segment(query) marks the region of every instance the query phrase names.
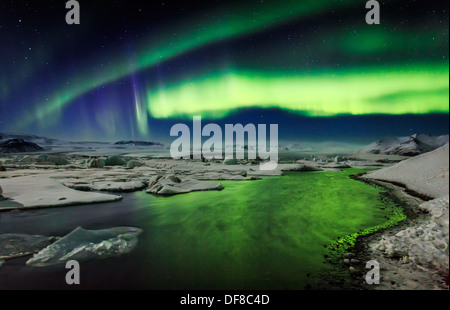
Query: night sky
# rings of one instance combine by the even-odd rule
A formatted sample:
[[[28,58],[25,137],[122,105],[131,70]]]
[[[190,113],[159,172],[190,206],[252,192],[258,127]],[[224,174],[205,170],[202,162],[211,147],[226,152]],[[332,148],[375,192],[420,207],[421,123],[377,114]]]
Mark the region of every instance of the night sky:
[[[65,1],[4,1],[0,2],[0,132],[23,133],[75,140],[117,141],[123,139],[156,140],[168,141],[170,127],[179,122],[192,122],[192,115],[201,115],[205,122],[230,123],[279,123],[281,140],[310,141],[336,141],[366,143],[383,137],[418,133],[449,134],[449,5],[447,0],[399,0],[381,1],[381,25],[366,25],[365,0],[221,1],[95,1],[79,0],[81,8],[81,25],[66,25]]]

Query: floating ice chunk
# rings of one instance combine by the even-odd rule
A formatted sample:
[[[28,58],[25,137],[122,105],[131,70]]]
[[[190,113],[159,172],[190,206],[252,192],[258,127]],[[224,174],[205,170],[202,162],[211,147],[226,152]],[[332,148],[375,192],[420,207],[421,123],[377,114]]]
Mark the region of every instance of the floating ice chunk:
[[[149,181],[149,187],[147,193],[159,195],[165,195],[165,196],[181,194],[197,191],[222,190],[225,188],[219,183],[205,181],[201,181],[185,176],[181,177],[176,175],[169,175],[164,177],[158,176],[152,177]]]
[[[33,208],[40,208],[62,206],[107,202],[117,201],[123,198],[117,195],[81,192],[69,188],[63,185],[60,181],[44,176],[23,176],[0,180],[3,191],[3,196],[16,204],[6,204],[4,200],[0,204],[0,210],[7,210]]]
[[[38,267],[42,267],[64,263],[70,260],[84,261],[92,259],[101,259],[119,256],[130,252],[136,245],[138,241],[138,236],[143,230],[131,227],[121,227],[99,230],[86,230],[79,227],[61,239],[42,250],[26,262],[27,266]]]
[[[48,245],[56,241],[56,237],[49,237],[33,235],[19,234],[5,234],[0,236],[0,260],[6,260],[33,254],[48,246]]]

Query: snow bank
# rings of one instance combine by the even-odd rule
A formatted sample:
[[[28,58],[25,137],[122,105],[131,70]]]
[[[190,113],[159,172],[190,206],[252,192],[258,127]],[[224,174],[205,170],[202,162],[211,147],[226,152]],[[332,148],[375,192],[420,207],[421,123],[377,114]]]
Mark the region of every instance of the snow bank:
[[[449,144],[446,145],[436,150],[401,162],[393,166],[372,172],[364,176],[364,178],[401,183],[407,186],[407,188],[419,193],[430,196],[435,198],[442,197],[449,194]]]

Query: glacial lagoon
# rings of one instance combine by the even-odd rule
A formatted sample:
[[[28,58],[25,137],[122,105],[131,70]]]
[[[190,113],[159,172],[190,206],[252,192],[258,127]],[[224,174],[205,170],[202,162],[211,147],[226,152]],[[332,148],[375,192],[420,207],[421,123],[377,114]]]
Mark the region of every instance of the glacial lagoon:
[[[327,245],[341,237],[385,223],[394,204],[381,197],[382,189],[351,179],[350,176],[363,170],[349,169],[341,172],[291,172],[281,177],[269,177],[256,181],[221,181],[225,189],[221,191],[198,192],[169,197],[157,197],[141,191],[124,195],[124,199],[119,202],[18,212],[0,213],[0,233],[19,233],[62,236],[79,226],[88,229],[101,229],[120,226],[131,226],[143,229],[136,247],[131,253],[114,258],[81,262],[81,288],[205,289],[303,289],[320,280],[320,274],[326,271],[327,265],[325,258],[328,252]],[[64,266],[34,268],[23,265],[26,259],[16,259],[5,264],[0,269],[0,288],[66,288]]]

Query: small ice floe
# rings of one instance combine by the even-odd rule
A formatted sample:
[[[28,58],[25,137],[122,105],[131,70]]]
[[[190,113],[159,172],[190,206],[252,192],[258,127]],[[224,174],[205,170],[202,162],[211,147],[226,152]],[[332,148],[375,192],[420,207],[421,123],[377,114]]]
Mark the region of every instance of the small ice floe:
[[[5,261],[10,259],[22,257],[26,256],[31,255],[38,252],[42,249],[46,247],[57,240],[55,237],[49,237],[36,235],[16,234],[4,234],[0,236],[0,261]]]
[[[219,183],[205,181],[201,181],[185,176],[182,177],[174,175],[169,175],[167,176],[155,176],[150,179],[148,188],[147,193],[166,196],[173,195],[182,194],[197,191],[222,190],[223,186]]]
[[[138,244],[138,235],[142,233],[142,229],[130,227],[121,227],[98,230],[88,230],[78,227],[69,234],[43,249],[26,262],[27,266],[38,267],[42,267],[60,264],[63,264],[70,260],[83,261],[94,259],[102,259],[116,257],[130,252]]]
[[[108,180],[104,181],[96,181],[88,183],[82,182],[68,182],[63,184],[70,188],[81,191],[104,191],[116,193],[133,192],[141,190],[145,188],[146,184],[142,181],[131,181],[133,180],[121,181]]]
[[[19,209],[36,208],[55,207],[73,205],[107,202],[111,202],[121,200],[122,196],[106,194],[82,192],[71,189],[65,186],[57,180],[44,176],[23,176],[0,180],[3,191],[2,196],[16,203],[15,205],[0,203],[0,210],[8,210]]]

